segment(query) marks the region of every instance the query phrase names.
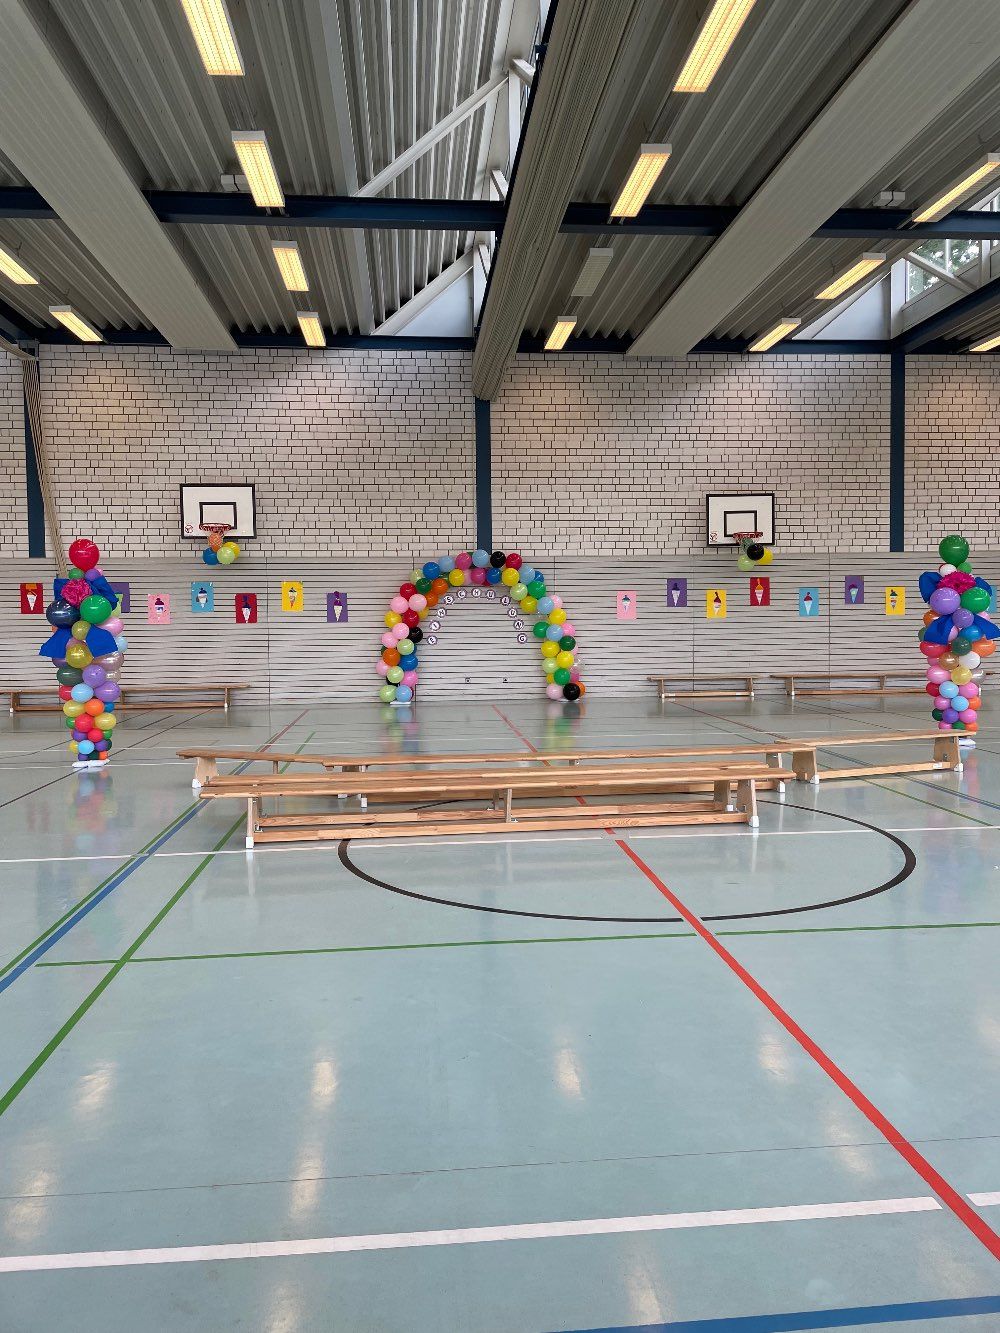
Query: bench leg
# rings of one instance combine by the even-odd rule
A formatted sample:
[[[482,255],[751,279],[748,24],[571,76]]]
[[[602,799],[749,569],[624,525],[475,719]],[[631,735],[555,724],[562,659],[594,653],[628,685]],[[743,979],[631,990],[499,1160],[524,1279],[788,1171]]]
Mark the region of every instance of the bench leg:
[[[199,789],[212,778],[218,775],[217,762],[214,758],[204,757],[196,757],[195,762],[195,770],[192,782],[192,788]]]
[[[223,686],[224,696],[224,711],[228,713],[230,706],[230,691],[228,686]]]
[[[503,805],[505,822],[509,823],[513,821],[512,810],[512,788],[506,788],[504,794],[504,803]]]
[[[661,680],[658,683],[658,699],[661,706],[665,701],[666,694],[665,689],[665,682]]]
[[[247,824],[245,845],[248,850],[254,848],[254,835],[257,820],[256,815],[257,797],[250,796],[247,802]]]
[[[11,691],[10,698],[10,704],[9,713],[11,717],[13,717],[20,701],[19,693],[15,691]]]
[[[765,761],[768,767],[776,768],[784,773],[784,767],[782,761],[782,756],[780,752],[765,752]],[[778,795],[785,795],[785,783],[782,777],[777,786]]]
[[[737,784],[737,809],[747,816],[747,823],[752,828],[756,828],[760,825],[757,810],[755,783],[753,779],[742,779]]]
[[[945,762],[958,773],[964,770],[959,745],[958,733],[954,733],[944,734],[934,740],[933,757],[935,761]]]
[[[272,773],[277,776],[280,772],[280,765],[279,761],[273,759],[272,764]]]
[[[734,807],[732,802],[731,789],[731,783],[727,780],[721,780],[714,783],[713,788],[713,803],[721,810],[731,812]]]
[[[797,779],[815,785],[819,784],[818,769],[815,749],[793,750],[792,759],[792,766]]]

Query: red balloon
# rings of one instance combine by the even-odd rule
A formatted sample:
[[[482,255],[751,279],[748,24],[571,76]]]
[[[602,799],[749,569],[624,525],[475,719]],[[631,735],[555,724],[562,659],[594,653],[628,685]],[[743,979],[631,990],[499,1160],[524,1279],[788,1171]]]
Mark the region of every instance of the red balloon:
[[[104,738],[104,733],[95,727],[87,733],[87,738],[92,742],[96,743]]]
[[[936,684],[930,683],[925,686],[926,692],[932,697],[937,697],[938,689],[939,688]]]
[[[412,628],[418,626],[420,617],[417,612],[409,609],[402,614],[402,621]]]
[[[76,540],[70,545],[68,553],[71,563],[85,572],[98,564],[100,557],[100,550],[92,540],[81,538]]]
[[[400,586],[399,595],[406,599],[408,599],[416,593],[416,588],[414,584],[407,582]]]
[[[64,702],[70,701],[72,697],[71,689],[66,686],[61,686],[58,691],[60,700]]]
[[[518,553],[511,553],[507,555],[506,562],[507,567],[515,569],[520,569],[523,563],[522,558]]]
[[[933,659],[940,657],[947,651],[947,645],[932,643],[925,641],[921,641],[918,646],[920,651],[928,658]]]

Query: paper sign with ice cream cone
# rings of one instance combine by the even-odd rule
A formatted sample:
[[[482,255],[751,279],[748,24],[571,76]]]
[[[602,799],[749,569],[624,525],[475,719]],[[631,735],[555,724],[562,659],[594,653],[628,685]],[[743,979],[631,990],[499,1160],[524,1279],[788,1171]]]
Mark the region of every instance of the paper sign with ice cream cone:
[[[21,614],[43,614],[45,609],[44,590],[42,584],[37,582],[20,583],[20,608]]]
[[[711,620],[725,618],[727,613],[726,598],[726,591],[722,589],[710,589],[706,590],[706,617]]]
[[[303,605],[303,584],[299,581],[283,581],[281,585],[281,608],[283,612],[301,612]]]
[[[905,586],[886,586],[885,591],[885,615],[890,616],[903,616],[905,612]]]
[[[235,618],[238,624],[256,624],[258,619],[257,606],[257,594],[248,592],[236,594],[235,599]]]
[[[196,614],[206,614],[214,612],[214,584],[210,580],[191,583],[191,611]]]
[[[339,591],[327,593],[327,622],[340,624],[347,622],[349,617],[347,598],[346,594]]]
[[[799,589],[799,613],[801,617],[818,619],[820,610],[819,589],[815,587]]]
[[[845,577],[844,584],[844,604],[851,606],[864,604],[864,576],[850,575]]]
[[[170,600],[170,595],[166,593],[148,594],[147,601],[147,622],[151,624],[167,624],[171,623]]]
[[[636,594],[634,590],[618,591],[616,597],[616,619],[621,620],[635,620],[637,616]]]
[[[685,607],[688,605],[687,596],[687,578],[674,577],[668,579],[666,583],[665,596],[666,605],[670,609]]]
[[[755,575],[749,581],[749,600],[751,607],[762,607],[770,605],[770,577]]]

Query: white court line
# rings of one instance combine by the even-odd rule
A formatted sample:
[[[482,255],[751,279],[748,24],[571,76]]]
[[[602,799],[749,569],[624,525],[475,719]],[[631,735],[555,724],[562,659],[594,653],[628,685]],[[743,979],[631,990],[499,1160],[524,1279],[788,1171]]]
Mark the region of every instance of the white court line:
[[[1000,1205],[1000,1191],[994,1191],[982,1193],[972,1193],[967,1196],[974,1205],[982,1207],[985,1206]]]
[[[0,1257],[0,1273],[178,1263],[327,1254],[581,1236],[608,1235],[766,1223],[807,1221],[934,1211],[943,1206],[932,1196],[682,1213],[407,1232],[191,1246]]]

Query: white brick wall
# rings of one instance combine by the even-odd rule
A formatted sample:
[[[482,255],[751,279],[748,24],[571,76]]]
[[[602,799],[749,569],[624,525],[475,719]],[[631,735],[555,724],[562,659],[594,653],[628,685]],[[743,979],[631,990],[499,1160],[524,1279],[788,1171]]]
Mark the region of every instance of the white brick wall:
[[[978,550],[1000,546],[1000,417],[998,413],[1000,365],[993,356],[945,357],[914,357],[906,361],[907,442],[906,543],[917,550],[936,545],[942,534],[959,530]]]
[[[407,548],[417,535],[429,549],[459,547],[474,537],[474,436],[469,353],[335,352],[320,355],[272,349],[225,355],[174,352],[168,349],[119,347],[95,351],[72,348],[43,348],[41,378],[57,501],[65,534],[90,534],[103,548],[144,547],[153,555],[191,554],[192,544],[179,536],[179,483],[228,480],[255,482],[258,517],[257,554],[368,554]]]
[[[27,556],[27,536],[22,384],[20,362],[0,350],[0,558]]]
[[[775,491],[777,543],[784,550],[828,551],[848,548],[863,533],[867,545],[887,546],[888,357],[699,357],[669,361],[633,360],[597,355],[518,358],[492,413],[494,534],[496,541],[556,555],[593,554],[610,557],[703,552],[705,494],[709,491]]]

